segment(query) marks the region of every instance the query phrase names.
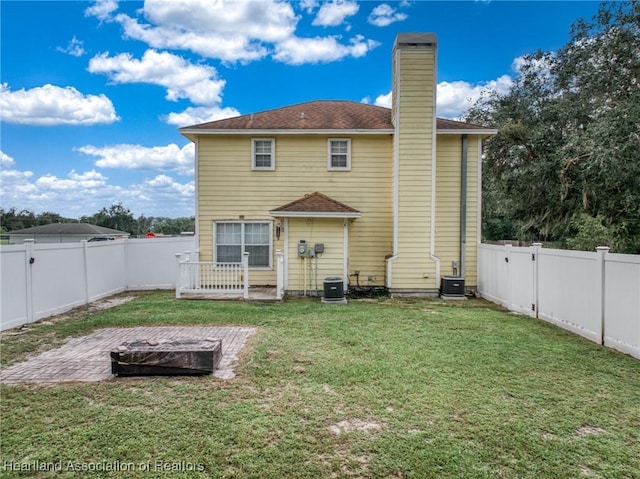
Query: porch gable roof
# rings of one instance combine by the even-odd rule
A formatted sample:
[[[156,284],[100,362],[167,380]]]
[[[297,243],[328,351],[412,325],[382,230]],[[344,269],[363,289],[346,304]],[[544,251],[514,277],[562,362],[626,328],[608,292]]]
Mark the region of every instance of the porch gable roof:
[[[345,204],[331,198],[319,192],[313,192],[268,212],[275,217],[297,217],[344,218],[357,218],[361,217],[361,213],[357,210]]]

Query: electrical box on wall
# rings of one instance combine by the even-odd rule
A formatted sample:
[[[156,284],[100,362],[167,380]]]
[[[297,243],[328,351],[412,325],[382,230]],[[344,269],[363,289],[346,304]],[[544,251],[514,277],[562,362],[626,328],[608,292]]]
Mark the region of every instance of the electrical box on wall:
[[[307,245],[306,240],[300,240],[297,247],[298,257],[302,257],[306,256],[307,250]]]
[[[317,254],[322,254],[324,251],[324,244],[322,243],[318,243],[314,245],[314,252]]]

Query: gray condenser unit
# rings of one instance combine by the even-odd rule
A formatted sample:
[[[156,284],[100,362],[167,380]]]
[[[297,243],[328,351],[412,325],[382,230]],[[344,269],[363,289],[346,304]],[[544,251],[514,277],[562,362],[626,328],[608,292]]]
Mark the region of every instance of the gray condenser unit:
[[[443,276],[441,279],[441,285],[440,292],[443,297],[458,298],[464,298],[465,294],[465,279],[461,277]]]
[[[334,300],[342,299],[344,296],[343,278],[339,277],[327,277],[324,281],[324,295],[325,299]]]

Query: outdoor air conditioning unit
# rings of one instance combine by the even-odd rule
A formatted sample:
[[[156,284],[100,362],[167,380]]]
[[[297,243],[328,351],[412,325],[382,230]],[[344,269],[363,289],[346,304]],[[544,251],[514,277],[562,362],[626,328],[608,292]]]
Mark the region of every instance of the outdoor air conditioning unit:
[[[321,301],[324,303],[340,303],[344,304],[346,301],[344,294],[344,282],[342,277],[327,277],[324,281],[324,295]]]
[[[461,277],[443,276],[441,279],[441,284],[440,293],[442,297],[446,299],[461,299],[465,298],[465,279]]]

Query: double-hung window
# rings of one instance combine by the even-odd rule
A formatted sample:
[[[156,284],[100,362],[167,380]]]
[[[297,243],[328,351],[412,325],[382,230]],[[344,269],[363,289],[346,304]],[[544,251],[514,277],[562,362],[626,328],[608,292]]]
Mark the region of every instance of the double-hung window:
[[[252,141],[252,170],[275,170],[275,140],[272,138],[254,138]]]
[[[338,170],[349,171],[351,168],[351,139],[328,139],[328,170]]]
[[[238,263],[242,261],[243,252],[249,252],[249,266],[259,268],[271,268],[271,222],[215,222],[214,228],[216,263]]]

